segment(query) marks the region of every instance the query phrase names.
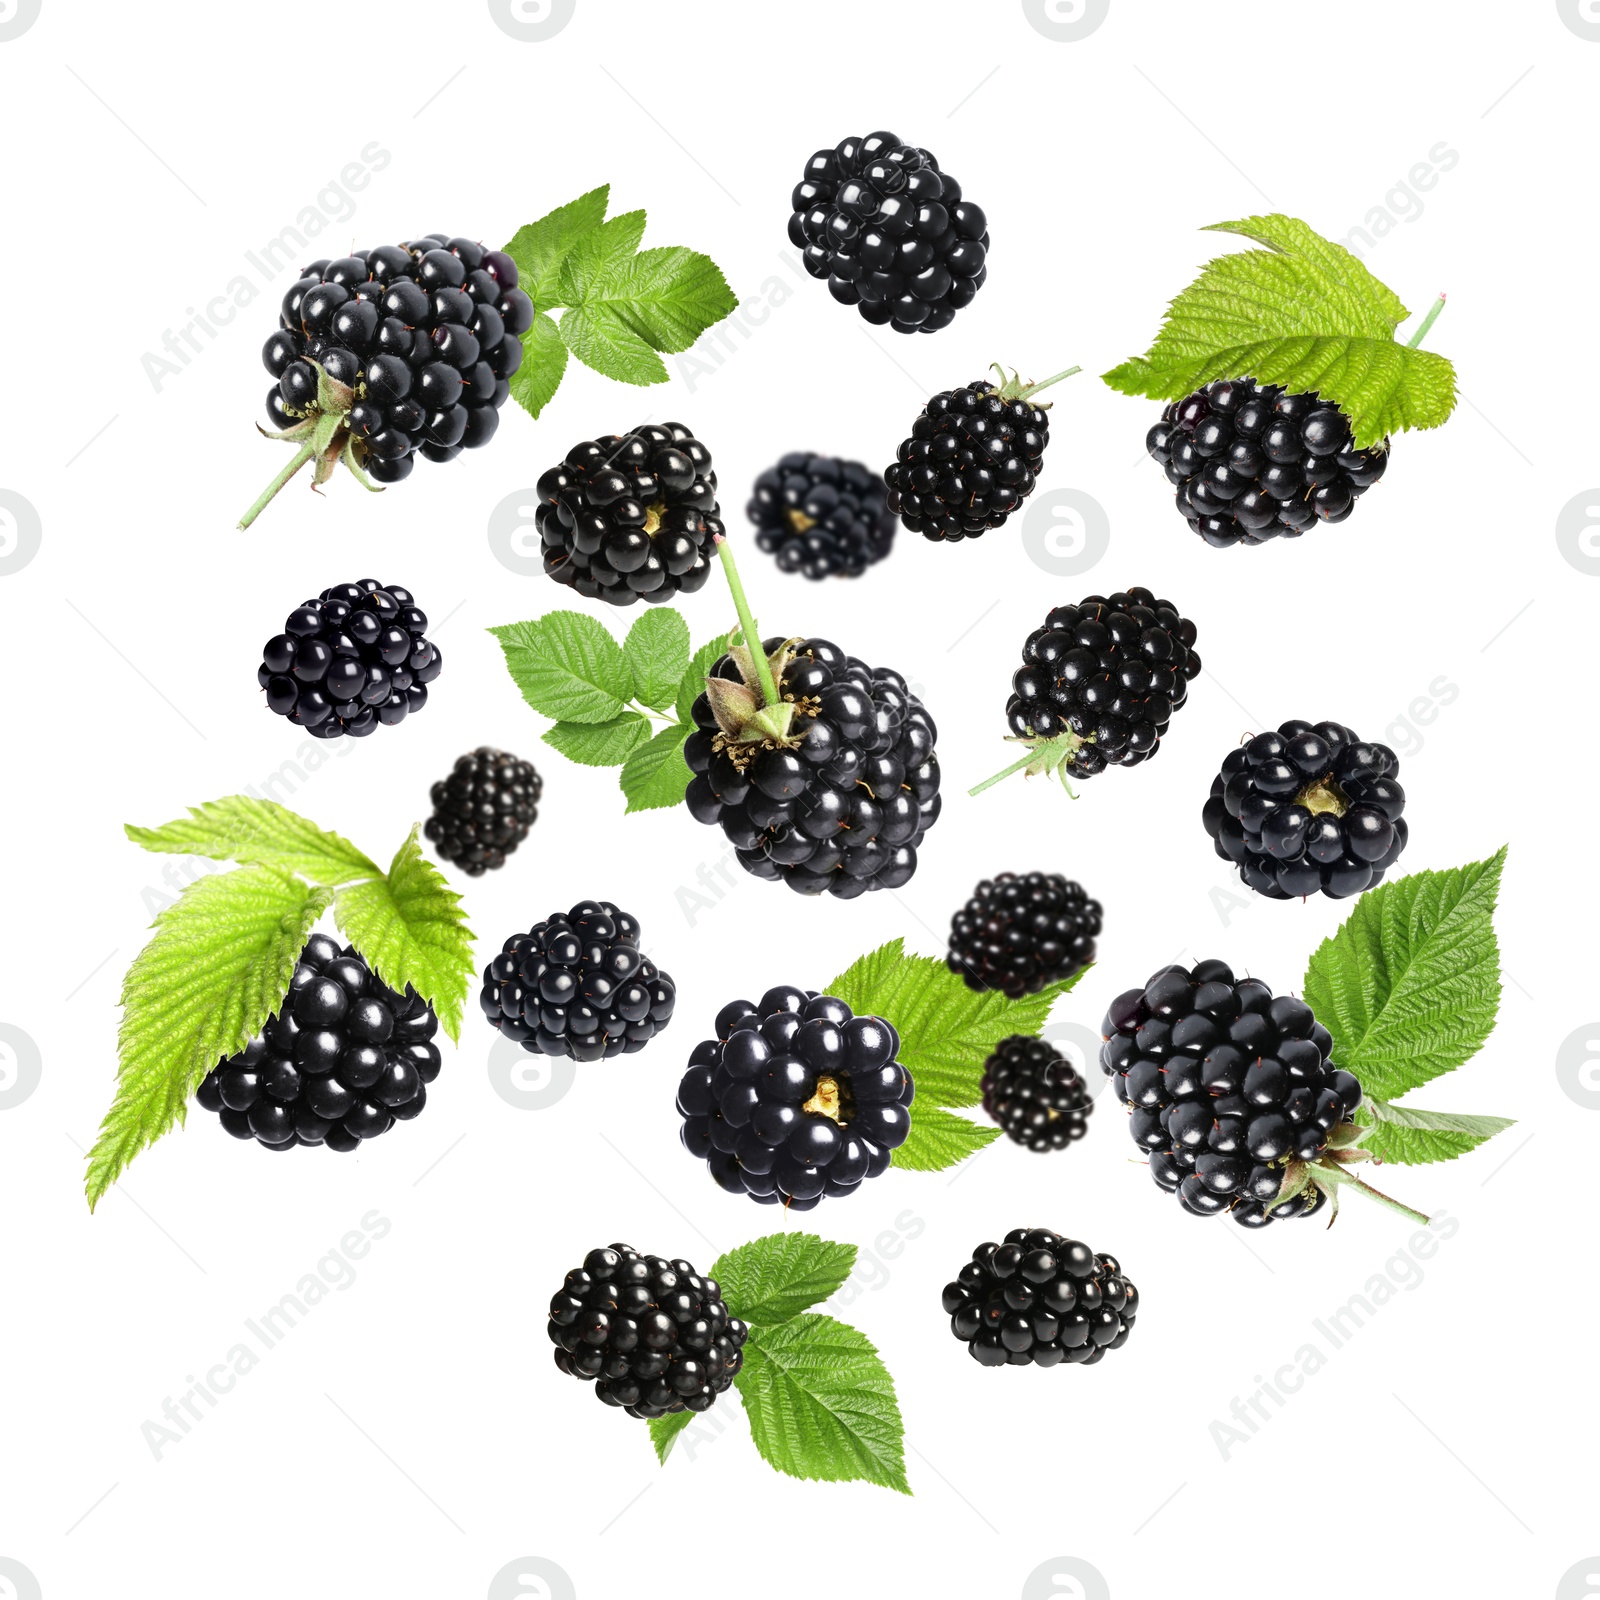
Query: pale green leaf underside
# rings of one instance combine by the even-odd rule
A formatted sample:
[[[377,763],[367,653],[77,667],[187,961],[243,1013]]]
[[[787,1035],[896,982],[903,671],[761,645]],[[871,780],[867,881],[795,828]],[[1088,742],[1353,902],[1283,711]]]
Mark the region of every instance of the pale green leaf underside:
[[[664,1465],[679,1435],[693,1421],[695,1413],[684,1410],[657,1417],[650,1418],[648,1422],[651,1441],[660,1463]]]
[[[996,1126],[979,1124],[959,1114],[924,1101],[919,1093],[911,1109],[911,1129],[906,1141],[893,1152],[890,1162],[897,1168],[916,1171],[938,1171],[956,1165],[994,1141],[1002,1131]]]
[[[488,629],[500,641],[512,678],[533,709],[555,720],[595,723],[611,721],[622,713],[632,692],[621,647],[600,622],[579,612],[557,611],[533,622],[521,622]]]
[[[189,815],[154,829],[128,825],[125,830],[131,840],[147,850],[267,866],[332,887],[357,879],[381,876],[381,868],[341,835],[323,829],[276,802],[237,794],[189,808]]]
[[[730,1314],[755,1326],[764,1327],[787,1321],[825,1300],[843,1285],[853,1268],[858,1250],[855,1245],[833,1242],[805,1232],[783,1232],[762,1237],[723,1254],[708,1271],[718,1283]]]
[[[1368,1098],[1358,1110],[1355,1121],[1372,1130],[1362,1139],[1362,1146],[1380,1161],[1398,1164],[1421,1164],[1450,1160],[1463,1155],[1513,1124],[1513,1120],[1491,1116],[1433,1112]]]
[[[682,753],[682,744],[690,729],[681,724],[674,724],[663,729],[629,756],[619,775],[619,782],[627,800],[625,813],[676,806],[683,801],[691,775]]]

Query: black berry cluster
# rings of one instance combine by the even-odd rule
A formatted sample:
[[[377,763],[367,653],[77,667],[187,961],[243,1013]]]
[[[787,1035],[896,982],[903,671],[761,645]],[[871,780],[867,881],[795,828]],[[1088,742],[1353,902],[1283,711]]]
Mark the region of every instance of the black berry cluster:
[[[537,803],[542,793],[542,779],[532,765],[511,754],[488,747],[482,747],[457,759],[450,776],[433,784],[431,791],[433,811],[423,830],[443,858],[473,877],[501,867],[527,836],[537,816]]]
[[[717,1281],[700,1276],[689,1262],[641,1255],[622,1243],[590,1251],[581,1266],[570,1271],[550,1304],[548,1330],[557,1367],[569,1376],[594,1383],[598,1399],[642,1419],[680,1411],[703,1412],[729,1387],[742,1365],[748,1326],[729,1315]]]
[[[1102,1025],[1101,1065],[1127,1109],[1134,1143],[1149,1153],[1151,1177],[1192,1213],[1206,1215],[1226,1210],[1243,1226],[1263,1226],[1276,1219],[1312,1215],[1324,1206],[1324,1190],[1310,1185],[1276,1206],[1290,1161],[1314,1162],[1324,1154],[1333,1131],[1351,1118],[1362,1097],[1359,1081],[1330,1062],[1331,1037],[1302,1000],[1274,995],[1265,983],[1249,978],[1237,981],[1226,963],[1207,959],[1189,970],[1175,965],[1159,970],[1142,989],[1129,990],[1113,1000]]]
[[[1085,1135],[1094,1104],[1082,1077],[1068,1060],[1041,1038],[1017,1034],[1001,1040],[986,1061],[980,1085],[983,1109],[1013,1141],[1039,1152],[1063,1149]]]
[[[1214,547],[1263,543],[1275,537],[1295,537],[1317,522],[1338,523],[1349,515],[1357,498],[1382,477],[1388,461],[1388,438],[1367,449],[1354,449],[1349,420],[1338,408],[1312,392],[1291,393],[1247,379],[1220,380],[1168,406],[1146,437],[1147,452],[1162,466],[1176,490],[1176,504],[1194,532]]]
[[[1102,926],[1100,903],[1089,899],[1082,887],[1058,874],[1030,872],[1021,876],[1008,872],[978,883],[972,896],[952,919],[947,966],[973,990],[999,990],[1014,1000],[1070,977],[1095,959],[1095,939]]]
[[[1008,1232],[1003,1243],[982,1243],[943,1292],[942,1303],[955,1337],[967,1345],[973,1358],[985,1366],[1092,1364],[1127,1342],[1139,1308],[1139,1294],[1113,1257],[1047,1230],[1018,1228]]]
[[[864,320],[904,333],[933,332],[949,325],[957,310],[969,304],[986,279],[989,238],[984,210],[964,198],[960,183],[942,171],[930,151],[905,144],[894,133],[878,131],[861,138],[853,136],[813,154],[791,196],[790,241],[803,252],[804,267],[814,277],[826,280],[835,300],[857,307]]]
[[[1319,893],[1338,899],[1356,894],[1380,882],[1406,846],[1408,834],[1396,755],[1385,745],[1362,742],[1348,727],[1332,722],[1289,721],[1273,733],[1259,734],[1227,755],[1203,810],[1203,822],[1219,856],[1238,865],[1244,883],[1264,895],[1277,900]]]
[[[844,1001],[781,985],[766,992],[757,1006],[743,999],[723,1007],[715,1020],[716,1038],[697,1045],[678,1089],[682,1141],[692,1156],[705,1159],[713,1179],[727,1191],[798,1211],[813,1209],[825,1196],[844,1197],[889,1168],[892,1151],[909,1136],[914,1085],[896,1058],[899,1036],[884,1018],[854,1015]]]
[[[756,543],[763,552],[774,555],[780,570],[818,580],[831,576],[857,577],[890,553],[897,522],[887,508],[883,482],[860,463],[808,452],[792,452],[757,477],[747,512],[757,530]]]
[[[707,581],[714,537],[723,531],[710,452],[683,424],[643,425],[626,434],[581,442],[538,479],[536,524],[543,542],[545,573],[585,597],[627,606],[641,599],[657,604],[700,589]]]
[[[530,1052],[569,1056],[582,1063],[639,1051],[670,1021],[676,1000],[673,980],[639,952],[639,922],[609,901],[585,900],[534,925],[529,933],[512,935],[485,971],[479,1003],[491,1025]]]
[[[281,1151],[297,1145],[322,1145],[344,1153],[388,1131],[396,1121],[416,1118],[426,1106],[426,1086],[437,1077],[442,1059],[433,1039],[439,1025],[434,1011],[409,987],[403,996],[382,982],[353,948],[314,934],[299,958],[282,1008],[242,1052],[221,1062],[201,1083],[195,1097],[204,1109],[217,1113],[227,1133]]]

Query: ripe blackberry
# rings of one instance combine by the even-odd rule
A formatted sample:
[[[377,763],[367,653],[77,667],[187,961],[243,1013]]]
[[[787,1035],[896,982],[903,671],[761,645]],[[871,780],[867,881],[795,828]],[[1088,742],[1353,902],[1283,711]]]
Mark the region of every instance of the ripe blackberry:
[[[269,709],[320,739],[366,736],[379,724],[396,725],[428,703],[428,685],[439,675],[443,660],[437,647],[424,636],[428,620],[407,589],[370,579],[330,587],[289,614],[283,632],[266,643],[258,676]]]
[[[628,434],[581,442],[538,479],[536,523],[544,546],[545,573],[585,597],[627,606],[641,599],[657,604],[700,589],[707,580],[713,538],[723,531],[710,452],[682,423],[642,425]]]
[[[1283,899],[1319,893],[1336,899],[1356,894],[1380,882],[1406,846],[1408,834],[1396,755],[1387,746],[1361,742],[1350,729],[1334,722],[1289,721],[1229,752],[1203,809],[1203,822],[1219,856],[1238,865],[1243,882],[1268,898]]]
[[[1127,1342],[1139,1308],[1139,1294],[1112,1255],[1092,1253],[1086,1245],[1043,1229],[1012,1229],[1001,1244],[982,1243],[943,1292],[942,1303],[955,1337],[966,1344],[972,1357],[985,1366],[1091,1364]]]
[[[742,1365],[748,1326],[729,1315],[717,1281],[700,1276],[689,1262],[641,1255],[624,1244],[590,1251],[581,1266],[570,1271],[550,1304],[548,1330],[557,1369],[584,1382],[593,1381],[598,1399],[642,1419],[680,1411],[705,1412],[731,1384]]]
[[[933,396],[926,404],[884,475],[890,508],[908,529],[936,542],[975,538],[1002,525],[1034,488],[1049,439],[1047,404],[1032,404],[1032,396],[1081,369],[1074,367],[1038,383],[1022,383],[1014,372],[1009,380],[997,365],[999,384],[981,380]]]
[[[884,1018],[854,1015],[844,1001],[781,985],[767,991],[757,1006],[741,999],[724,1006],[715,1019],[716,1038],[696,1045],[677,1093],[682,1141],[692,1156],[705,1159],[713,1179],[724,1189],[764,1204],[781,1203],[793,1211],[812,1210],[824,1196],[844,1197],[889,1168],[892,1151],[909,1136],[914,1085],[908,1071],[895,1059],[900,1037]]]
[[[1157,971],[1143,988],[1127,991],[1113,1000],[1102,1025],[1101,1065],[1129,1112],[1131,1137],[1150,1157],[1151,1178],[1193,1214],[1207,1215],[1228,1209],[1238,1223],[1252,1227],[1320,1211],[1327,1197],[1315,1166],[1352,1116],[1363,1095],[1357,1078],[1330,1063],[1331,1036],[1301,999],[1274,995],[1266,983],[1250,978],[1237,981],[1226,963],[1207,959],[1189,970],[1175,964]],[[1289,1198],[1275,1204],[1293,1167],[1307,1180]]]
[[[568,1056],[585,1063],[639,1050],[670,1022],[675,1003],[674,981],[640,953],[638,921],[608,901],[585,900],[534,925],[528,934],[512,935],[485,971],[479,1002],[490,1024],[531,1053]]]
[[[818,581],[832,575],[856,577],[890,553],[897,523],[886,507],[884,484],[862,464],[809,452],[792,452],[757,477],[747,513],[757,530],[756,543],[763,552],[775,555],[780,571],[801,573]]]
[[[1095,937],[1101,930],[1101,905],[1089,899],[1080,885],[1059,875],[1031,872],[1021,876],[1008,872],[978,883],[971,898],[952,918],[947,966],[973,990],[999,990],[1014,1000],[1072,976],[1095,959]]]
[[[1012,1140],[1034,1151],[1061,1150],[1085,1135],[1094,1104],[1083,1081],[1070,1062],[1041,1038],[1015,1035],[1001,1040],[987,1059],[980,1085],[984,1110]]]
[[[195,1099],[205,1110],[217,1113],[227,1133],[281,1151],[297,1145],[322,1145],[344,1153],[388,1131],[396,1120],[414,1119],[426,1106],[426,1086],[437,1078],[442,1059],[433,1039],[439,1025],[434,1011],[409,987],[403,996],[384,983],[354,949],[319,934],[309,940],[295,969],[284,1004],[242,1052],[219,1063],[200,1084]]]
[[[473,877],[501,867],[527,836],[537,816],[537,803],[542,793],[542,780],[532,765],[507,752],[483,747],[458,758],[449,777],[432,785],[431,798],[434,810],[423,830],[442,857]]]
[[[1242,379],[1219,380],[1168,406],[1147,435],[1146,446],[1176,489],[1176,504],[1193,531],[1214,547],[1263,543],[1275,537],[1296,537],[1316,522],[1338,523],[1350,515],[1355,500],[1382,477],[1388,461],[1389,438],[1367,449],[1355,450],[1346,414],[1314,392],[1286,393],[1282,387]]]
[[[853,136],[813,154],[792,194],[788,235],[812,277],[825,279],[835,300],[856,307],[869,324],[888,324],[900,333],[933,332],[949,325],[958,309],[969,304],[986,279],[989,236],[983,208],[963,198],[961,186],[926,149],[905,145],[895,134],[882,130],[860,138]]]

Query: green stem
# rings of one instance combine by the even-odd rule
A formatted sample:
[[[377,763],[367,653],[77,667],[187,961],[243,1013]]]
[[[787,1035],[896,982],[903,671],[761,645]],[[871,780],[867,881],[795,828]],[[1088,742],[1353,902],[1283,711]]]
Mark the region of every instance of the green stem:
[[[266,506],[290,480],[316,454],[314,443],[307,443],[300,448],[291,461],[272,481],[268,487],[246,512],[237,525],[240,530],[248,529]]]
[[[1414,349],[1418,348],[1444,308],[1446,299],[1445,293],[1441,293],[1407,343],[1407,348]]]
[[[730,540],[720,534],[715,540],[723,569],[736,609],[745,646],[750,655],[762,691],[764,707],[774,707],[780,704],[780,697],[732,553]]]
[[[1319,1173],[1333,1175],[1337,1183],[1348,1184],[1385,1206],[1425,1226],[1430,1226],[1430,1217],[1408,1206],[1359,1179],[1346,1169],[1335,1164],[1318,1162],[1316,1167]]]
[[[1082,370],[1081,366],[1075,365],[1044,380],[1026,385],[1018,398],[1027,399],[1058,382],[1078,373]]]
[[[969,796],[975,796],[995,785],[1006,778],[1024,769],[1036,759],[1037,752],[1030,751],[1030,753],[1008,767],[986,779],[968,791]]]

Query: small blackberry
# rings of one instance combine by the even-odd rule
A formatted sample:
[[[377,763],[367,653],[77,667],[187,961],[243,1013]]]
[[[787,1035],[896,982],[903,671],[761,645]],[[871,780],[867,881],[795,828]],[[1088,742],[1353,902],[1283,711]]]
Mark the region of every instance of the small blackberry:
[[[205,1110],[217,1113],[227,1133],[281,1151],[297,1145],[322,1145],[344,1153],[388,1131],[396,1121],[416,1118],[426,1106],[426,1086],[438,1076],[442,1056],[433,1041],[439,1023],[432,1009],[409,987],[403,996],[387,986],[351,946],[341,947],[329,937],[314,934],[303,950],[282,1007],[242,1052],[219,1063],[200,1084],[195,1099]]]
[[[695,1157],[705,1159],[713,1179],[724,1189],[764,1204],[781,1203],[793,1211],[812,1210],[824,1196],[847,1196],[889,1168],[892,1151],[909,1136],[914,1085],[896,1058],[900,1037],[884,1018],[854,1015],[844,1001],[783,985],[767,991],[757,1006],[741,999],[723,1007],[715,1021],[716,1038],[697,1045],[676,1096],[684,1147]]]
[[[1088,898],[1080,885],[1059,875],[1031,872],[1021,876],[1008,872],[978,883],[970,900],[953,916],[946,965],[973,990],[999,990],[1014,1000],[1072,976],[1095,959],[1095,937],[1101,930],[1101,904]]]
[[[1001,1040],[987,1059],[980,1085],[983,1109],[1012,1140],[1034,1151],[1061,1150],[1085,1135],[1094,1104],[1083,1081],[1070,1062],[1041,1038],[1015,1035]]]
[[[1238,865],[1242,881],[1268,898],[1283,899],[1320,893],[1336,899],[1353,895],[1379,883],[1407,845],[1408,827],[1402,815],[1405,803],[1395,753],[1386,746],[1362,742],[1350,729],[1334,722],[1289,721],[1229,752],[1203,809],[1203,822],[1219,856]]]
[[[639,951],[640,928],[636,920],[609,901],[585,900],[534,925],[528,934],[512,935],[485,971],[479,1003],[491,1025],[531,1053],[569,1056],[582,1063],[638,1051],[669,1023],[675,1004],[675,984]]]
[[[542,780],[532,765],[511,754],[488,747],[482,747],[458,758],[449,777],[432,785],[431,798],[434,810],[423,830],[442,857],[473,877],[501,867],[527,836],[537,816],[537,803],[542,793]]]
[[[602,1403],[625,1409],[630,1416],[649,1419],[680,1411],[705,1412],[731,1384],[742,1365],[748,1325],[729,1315],[717,1281],[700,1276],[689,1262],[641,1255],[624,1244],[592,1250],[550,1301],[548,1330],[558,1370],[589,1383]]]
[[[747,512],[756,529],[756,544],[763,552],[775,555],[779,569],[817,581],[833,575],[856,577],[890,553],[897,523],[886,507],[884,484],[860,463],[807,452],[789,453],[757,478]]]
[[[986,216],[927,150],[907,145],[891,132],[878,131],[861,138],[852,136],[811,156],[792,195],[788,235],[810,276],[825,279],[835,300],[857,307],[864,320],[904,333],[933,332],[949,325],[958,309],[969,304],[986,279],[989,242]]]
[[[1139,1308],[1139,1295],[1113,1256],[1093,1253],[1086,1245],[1043,1229],[1012,1229],[1001,1244],[982,1243],[942,1294],[943,1309],[950,1315],[952,1333],[982,1366],[1092,1364],[1127,1342]]]
[[[644,424],[628,434],[581,442],[538,479],[536,523],[544,546],[544,565],[547,575],[585,597],[627,606],[641,599],[657,604],[700,589],[707,580],[713,538],[723,531],[710,452],[682,423]]]
[[[1314,392],[1288,393],[1281,387],[1242,379],[1219,380],[1168,406],[1147,435],[1146,446],[1176,489],[1176,504],[1194,532],[1214,547],[1264,543],[1275,537],[1296,537],[1316,522],[1338,523],[1348,517],[1357,498],[1382,477],[1388,462],[1389,438],[1367,449],[1354,449],[1348,417]]]
[[[1000,383],[981,380],[933,396],[926,404],[884,475],[890,508],[908,529],[936,542],[975,538],[1002,525],[1034,489],[1049,439],[1048,404],[1032,404],[1032,396],[1081,369],[1074,367],[1041,382],[1025,384],[996,365]]]
[[[305,601],[288,616],[283,632],[266,642],[258,677],[269,709],[318,738],[363,737],[379,724],[396,725],[428,703],[428,685],[439,675],[443,660],[437,647],[424,636],[428,620],[407,589],[368,579],[324,589],[318,598]]]

